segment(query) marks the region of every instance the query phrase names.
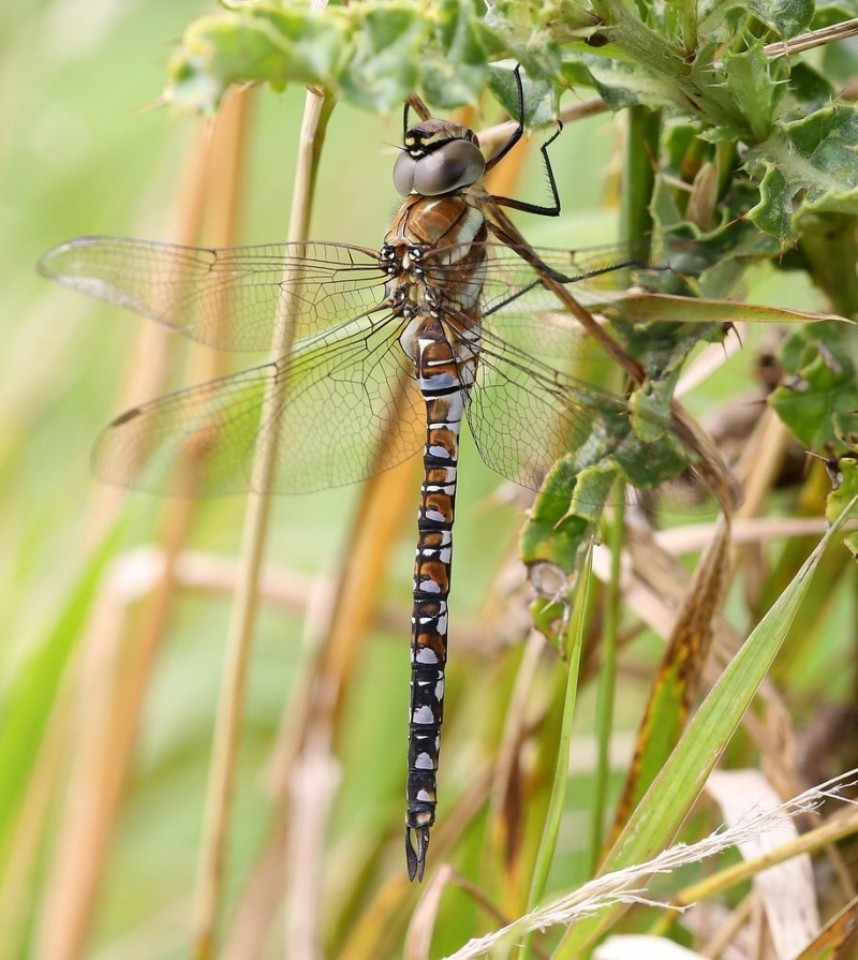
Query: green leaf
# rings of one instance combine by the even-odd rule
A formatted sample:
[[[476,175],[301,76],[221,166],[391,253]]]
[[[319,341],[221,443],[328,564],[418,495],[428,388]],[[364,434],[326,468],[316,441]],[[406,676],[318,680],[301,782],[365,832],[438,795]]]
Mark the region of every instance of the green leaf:
[[[834,486],[827,499],[826,506],[826,518],[833,523],[845,510],[850,502],[858,495],[858,459],[854,456],[839,458],[834,469]],[[854,532],[851,536],[855,536]]]
[[[418,85],[418,63],[429,42],[430,34],[427,24],[416,8],[387,8],[378,10],[369,9],[363,19],[363,28],[353,34],[347,63],[337,79],[343,95],[356,105],[372,109],[387,109],[396,103],[404,101]]]
[[[429,59],[422,70],[421,86],[429,101],[442,108],[448,108],[469,102],[476,102],[486,83],[488,75],[487,55],[476,25],[478,18],[471,0],[444,0],[443,7],[444,15],[439,24],[438,32],[442,57]]]
[[[567,44],[584,41],[598,26],[599,20],[584,4],[563,0],[559,5],[549,5],[531,0],[500,0],[489,5],[483,27],[491,30],[503,49],[503,57],[517,62],[532,79],[556,82],[560,77]]]
[[[98,547],[84,567],[63,608],[41,643],[36,644],[30,658],[4,693],[2,707],[3,722],[0,726],[0,782],[5,786],[0,792],[0,837],[5,836],[14,817],[24,789],[29,781],[29,773],[36,761],[45,727],[69,662],[83,631],[101,587],[104,573],[115,553],[123,525],[118,522]]]
[[[789,92],[793,102],[792,108],[796,114],[796,119],[807,116],[826,107],[836,99],[836,93],[829,78],[818,72],[807,63],[795,63],[791,68],[788,82]]]
[[[683,735],[640,804],[636,808],[602,865],[600,871],[606,873],[649,860],[672,842],[679,827],[699,795],[710,772],[723,753],[785,640],[791,624],[811,588],[813,572],[848,516],[854,516],[857,504],[854,499],[741,647],[691,720]],[[586,947],[608,927],[626,907],[618,904],[575,924],[553,955],[557,960],[583,956]]]
[[[348,21],[346,11],[337,8],[329,9],[324,16],[313,14],[305,8],[285,9],[255,5],[244,10],[203,17],[192,23],[185,33],[180,51],[171,59],[165,96],[168,102],[210,114],[217,108],[226,89],[233,83],[268,82],[279,89],[289,82],[329,84],[346,47],[348,35]]]
[[[774,164],[764,163],[765,171],[760,187],[760,202],[749,214],[750,219],[762,230],[783,240],[794,238],[797,228],[792,221],[796,205],[796,198],[801,188],[790,183],[784,172]]]
[[[771,61],[764,52],[761,43],[755,43],[751,48],[738,53],[725,52],[723,60],[727,88],[748,123],[753,142],[764,140],[770,132],[775,106],[786,88],[782,83],[783,60]]]
[[[710,42],[722,42],[732,36],[740,34],[743,26],[755,27],[748,14],[766,26],[779,37],[788,38],[808,28],[813,18],[815,7],[813,0],[725,0],[711,5],[701,18],[699,28],[701,36]]]
[[[854,457],[841,457],[837,465],[837,486],[828,496],[825,508],[825,514],[832,523],[846,510],[848,504],[858,493],[858,460]],[[851,530],[843,538],[843,545],[852,555],[853,560],[858,561],[858,532]]]
[[[644,105],[652,109],[665,109],[672,112],[688,113],[688,104],[673,77],[659,75],[645,66],[617,58],[609,58],[592,55],[582,57],[583,63],[595,81],[597,90],[611,110],[616,111],[638,104]]]
[[[698,23],[698,32],[701,45],[706,52],[707,56],[711,57],[713,49],[721,47],[733,37],[740,34],[748,21],[746,0],[721,0],[701,11]]]
[[[858,233],[856,229],[856,217],[844,214],[827,213],[808,217],[803,223],[803,232],[796,254],[803,260],[802,267],[807,270],[816,286],[822,291],[838,312],[847,317],[858,318],[858,273],[855,268],[858,261]]]
[[[844,320],[836,315],[772,306],[717,299],[685,297],[651,293],[631,293],[618,296],[613,300],[595,304],[593,309],[598,309],[610,317],[626,315],[632,316],[640,323],[659,322],[699,324],[720,324],[743,321],[768,324],[797,323],[807,324],[828,320],[836,322]],[[701,339],[698,332],[697,343]]]
[[[569,575],[575,572],[582,548],[593,535],[613,485],[617,469],[605,459],[588,467],[577,468],[570,455],[558,461],[549,472],[535,501],[521,535],[521,553],[523,561],[530,567],[538,563],[550,563]]]
[[[834,212],[858,214],[858,113],[853,105],[840,104],[827,107],[803,119],[776,126],[772,135],[749,152],[746,163],[748,170],[757,175],[763,172],[760,203],[749,212],[750,219],[763,230],[784,240],[792,239],[799,234],[799,221],[810,212]]]
[[[669,429],[670,383],[649,383],[633,394],[629,402],[629,419],[602,421],[597,411],[593,411],[593,433],[578,448],[557,461],[547,475],[522,532],[521,557],[528,566],[546,562],[558,567],[568,576],[576,570],[583,546],[594,536],[604,510],[619,478],[640,490],[653,489],[676,477],[687,465],[686,455]]]
[[[424,7],[400,0],[376,0],[348,7],[330,6],[317,14],[297,0],[285,0],[282,6],[261,2],[243,4],[229,11],[194,21],[185,33],[180,51],[172,59],[165,96],[168,101],[206,112],[214,111],[227,88],[235,83],[266,82],[281,90],[289,82],[320,85],[360,106],[376,110],[387,110],[401,103],[416,90],[422,90],[429,101],[443,109],[475,102],[484,88],[488,71],[488,55],[503,52],[503,42],[485,25],[473,0],[438,0]]]
[[[858,431],[858,334],[854,325],[822,323],[795,331],[785,342],[780,351],[781,362],[788,377],[786,384],[777,388],[768,399],[770,403],[795,436],[807,447],[824,453],[843,445],[848,436]]]
[[[814,16],[815,6],[814,0],[748,0],[747,7],[756,17],[782,37],[787,38],[794,36],[809,27]]]
[[[531,79],[522,75],[522,86],[524,94],[524,123],[529,128],[541,127],[554,122],[557,116],[558,100],[556,89],[554,85],[545,81]],[[493,95],[504,107],[511,117],[517,117],[519,112],[519,92],[512,67],[503,65],[491,65],[489,77],[489,86]]]

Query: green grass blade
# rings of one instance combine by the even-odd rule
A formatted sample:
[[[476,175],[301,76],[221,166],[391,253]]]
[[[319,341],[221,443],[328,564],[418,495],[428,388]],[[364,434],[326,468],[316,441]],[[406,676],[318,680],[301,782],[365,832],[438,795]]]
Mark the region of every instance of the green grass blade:
[[[579,577],[566,636],[565,651],[568,663],[563,718],[558,746],[556,770],[541,840],[534,870],[529,897],[529,909],[533,909],[540,900],[544,892],[559,830],[568,783],[569,757],[575,710],[581,654],[588,609],[592,574],[592,548],[587,551]]]
[[[0,727],[0,833],[0,848],[5,847],[5,839],[27,784],[52,707],[69,662],[87,622],[107,565],[115,555],[120,533],[123,526],[120,522],[110,531],[90,557],[53,625],[30,659],[22,668],[6,692],[1,708],[4,721]]]
[[[858,501],[856,496],[829,530],[793,580],[752,633],[699,708],[673,753],[631,817],[604,862],[602,872],[614,871],[648,860],[669,845],[736,729],[784,641],[790,626],[809,589],[813,573],[823,554],[847,518],[854,515]],[[576,925],[569,931],[554,955],[558,958],[579,957],[583,949],[604,931],[625,907],[618,905]]]

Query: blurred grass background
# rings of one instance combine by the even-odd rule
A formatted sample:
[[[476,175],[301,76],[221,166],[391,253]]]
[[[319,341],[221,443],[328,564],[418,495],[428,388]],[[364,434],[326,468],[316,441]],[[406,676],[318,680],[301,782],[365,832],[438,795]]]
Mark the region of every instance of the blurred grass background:
[[[35,262],[45,249],[74,235],[99,233],[169,239],[175,234],[188,160],[207,123],[156,106],[171,41],[208,4],[60,1],[1,10],[0,252],[3,347],[0,353],[0,563],[4,771],[4,866],[35,803],[44,804],[31,867],[20,893],[16,935],[0,946],[0,957],[47,956],[38,932],[65,804],[76,799],[64,780],[74,763],[76,726],[90,707],[78,684],[100,652],[86,646],[89,606],[79,592],[106,526],[92,506],[103,494],[89,475],[88,451],[99,429],[121,410],[123,389],[133,374],[141,320],[50,285],[35,275]],[[184,956],[230,593],[210,587],[175,591],[151,681],[119,819],[99,881],[85,955],[102,958]],[[262,605],[252,663],[228,866],[229,911],[277,812],[263,776],[272,743],[300,692],[299,675],[310,656],[326,587],[341,565],[361,490],[350,488],[276,501],[267,557],[293,599]],[[521,650],[503,643],[524,633],[524,600],[505,598],[520,512],[466,441],[459,499],[451,622],[451,660],[440,809],[466,788],[481,760],[476,744],[498,741]],[[408,634],[416,488],[401,518],[370,640],[360,654],[336,751],[341,763],[331,834],[333,859],[368,857],[362,845],[380,843],[382,872],[399,878],[406,733]],[[399,115],[383,119],[339,106],[329,127],[310,236],[377,247],[397,203],[390,179],[393,150],[401,135]],[[607,114],[569,126],[551,152],[565,211],[560,222],[528,221],[525,234],[534,243],[583,246],[611,239],[615,214],[611,188],[619,132]],[[242,243],[278,240],[285,235],[304,91],[290,88],[283,96],[260,90],[253,97],[238,235]],[[164,503],[132,493],[94,588],[132,598],[147,567],[134,549],[159,537]],[[194,516],[187,547],[209,558],[236,556],[245,508],[241,497],[202,502]],[[657,650],[646,639],[634,648],[617,718],[619,753],[629,747]],[[820,684],[832,700],[848,694],[853,678],[827,669],[839,646],[833,636],[831,650],[807,650],[801,660],[802,696],[812,702]],[[752,295],[759,300],[814,308],[819,300],[762,270]],[[331,942],[338,943],[358,907],[354,889],[331,882]],[[563,852],[584,878],[587,825],[572,813],[563,831]],[[591,691],[580,702],[578,794],[587,794]],[[706,390],[726,392],[746,381],[753,357],[750,345]],[[518,194],[538,200],[544,185],[537,160],[531,157]],[[469,924],[439,934],[456,947]],[[133,622],[143,604],[129,602],[125,615]],[[100,653],[122,659],[118,646]],[[547,668],[542,683],[556,682]]]
[[[4,507],[0,521],[2,660],[6,694],[14,694],[34,661],[33,684],[69,695],[83,628],[52,645],[47,640],[97,544],[91,503],[102,493],[89,473],[89,449],[100,428],[122,409],[122,387],[132,376],[138,328],[146,322],[57,288],[35,275],[35,263],[44,249],[73,236],[95,232],[169,240],[176,222],[183,168],[206,121],[177,115],[157,105],[171,40],[208,5],[63,2],[0,12],[3,48],[0,258],[5,266],[0,294],[4,339],[0,385],[0,459]],[[109,944],[133,930],[163,929],[163,949],[147,954],[168,957],[184,940],[188,896],[193,884],[229,597],[180,590],[150,690],[125,804],[99,898],[93,944]],[[394,869],[398,869],[407,695],[407,645],[416,486],[383,594],[391,625],[375,627],[350,716],[357,719],[343,750],[361,755],[353,777],[342,785],[340,829],[358,829],[364,816],[395,825]],[[342,106],[337,110],[324,151],[311,236],[377,246],[397,202],[390,178],[393,148],[401,136],[399,115],[383,119]],[[252,669],[231,863],[232,876],[242,876],[259,841],[266,803],[260,791],[260,764],[274,736],[301,657],[302,613],[263,606]],[[304,92],[293,88],[281,96],[262,90],[255,99],[239,232],[240,242],[264,242],[284,237]],[[503,556],[514,544],[519,514],[493,497],[499,480],[482,466],[468,443],[460,500],[454,597],[453,656],[458,632],[472,629]],[[273,563],[309,578],[308,594],[338,567],[359,490],[351,487],[302,498],[277,498],[269,551]],[[608,118],[595,118],[556,144],[555,160],[567,213],[595,223],[594,240],[606,239],[611,223],[598,204],[605,170],[616,138]],[[201,503],[190,538],[191,549],[236,555],[245,504],[237,497]],[[155,498],[131,493],[130,520],[115,555],[156,536],[164,505]],[[66,741],[55,752],[60,783],[72,746]],[[0,787],[16,797],[32,771],[20,768],[21,782]],[[453,665],[451,712],[460,699]],[[540,172],[530,181],[539,198],[543,184]],[[450,741],[468,714],[449,724]],[[50,715],[31,717],[34,734]],[[6,714],[7,731],[22,718]]]

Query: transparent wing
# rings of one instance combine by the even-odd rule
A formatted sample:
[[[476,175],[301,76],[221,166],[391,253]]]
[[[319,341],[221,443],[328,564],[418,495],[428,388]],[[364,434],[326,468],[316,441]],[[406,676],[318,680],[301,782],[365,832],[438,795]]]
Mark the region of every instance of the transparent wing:
[[[490,468],[518,484],[535,489],[541,485],[547,471],[556,460],[598,438],[604,439],[611,431],[611,424],[628,418],[628,404],[623,398],[591,387],[494,334],[490,329],[483,329],[480,357],[474,387],[471,391],[467,408],[467,418],[481,457]]]
[[[517,247],[491,242],[485,244],[487,266],[482,298],[482,314],[484,325],[505,339],[510,339],[530,353],[551,363],[577,358],[587,361],[590,376],[595,372],[592,365],[610,362],[603,350],[584,333],[576,318],[566,311],[553,292],[545,287],[540,278],[541,269],[570,286],[571,292],[583,307],[597,310],[632,286],[666,292],[688,292],[686,283],[689,276],[697,276],[716,259],[711,251],[689,241],[673,240],[669,247],[664,241],[654,250],[640,241],[626,244],[576,250]],[[456,266],[435,262],[444,258],[440,255],[426,263],[426,273],[440,285],[456,279]]]
[[[539,266],[561,281],[573,286],[573,294],[586,306],[593,300],[604,301],[606,293],[625,290],[633,286],[676,293],[684,289],[688,278],[697,277],[718,261],[717,254],[706,246],[683,238],[662,238],[656,242],[651,240],[579,249],[567,249],[518,247],[490,241],[485,244],[487,267],[482,300],[484,314],[498,312],[532,318],[534,311],[557,311],[557,298],[541,284]],[[455,265],[437,263],[427,264],[427,274],[442,284],[448,275],[455,277]],[[528,307],[525,311],[518,302],[522,296],[528,296]]]
[[[335,328],[342,318],[352,318],[377,305],[384,295],[384,277],[376,251],[348,245],[309,242],[214,249],[188,247],[121,238],[82,237],[56,247],[44,255],[38,266],[41,273],[63,284],[166,325],[187,337],[223,350],[258,351],[269,349],[276,324],[289,323],[296,341]]]
[[[481,331],[481,349],[475,378],[466,407],[468,422],[480,455],[489,468],[523,486],[539,490],[551,466],[568,455],[567,470],[570,480],[585,467],[619,466],[630,485],[623,493],[631,502],[649,502],[645,492],[675,478],[689,462],[677,443],[666,438],[671,425],[653,409],[650,413],[637,404],[635,416],[640,426],[650,425],[640,433],[629,424],[630,402],[620,396],[591,386],[562,369],[567,352],[558,339],[558,351],[546,362],[518,343],[499,336],[493,315]],[[692,476],[686,471],[681,486],[671,484],[666,503],[671,512],[696,512],[711,504],[710,488],[703,474]],[[593,494],[601,505],[614,497],[598,484],[576,489],[576,497],[583,503]],[[452,336],[467,328],[467,318],[448,314]],[[689,460],[698,462],[693,452]]]
[[[307,492],[357,481],[394,465],[418,452],[425,438],[423,405],[407,360],[395,340],[399,333],[399,321],[387,314],[365,329],[337,338],[323,337],[304,345],[289,357],[171,394],[135,408],[119,417],[101,433],[93,452],[94,472],[101,478],[120,485],[179,496],[201,496],[259,489],[262,485],[252,472],[256,442],[276,442],[276,460],[266,491],[292,493]],[[278,405],[263,419],[265,398],[274,388],[282,394]]]
[[[335,328],[342,318],[353,318],[377,305],[383,297],[386,277],[377,251],[345,244],[304,242],[217,249],[188,247],[124,238],[82,237],[58,246],[43,256],[38,268],[46,276],[96,298],[126,308],[168,326],[187,337],[224,350],[268,350],[277,323],[290,323],[295,341]],[[655,250],[641,242],[577,250],[515,248],[494,242],[487,243],[488,267],[484,290],[484,312],[503,310],[514,315],[518,297],[532,290],[529,323],[534,321],[533,311],[556,311],[556,303],[539,282],[538,273],[531,264],[534,251],[540,263],[575,286],[585,306],[590,292],[622,289],[632,284],[647,286],[681,271],[694,274],[712,263],[712,252],[687,240],[672,240],[668,246],[663,240]],[[441,283],[457,268],[435,263],[426,272]]]
[[[627,400],[592,386],[572,375],[572,369],[603,378],[606,368],[616,364],[594,340],[584,336],[576,319],[564,310],[553,293],[540,283],[540,269],[546,269],[572,286],[572,293],[585,307],[604,298],[605,292],[624,290],[633,285],[649,289],[670,289],[701,273],[718,260],[713,250],[679,239],[652,249],[639,243],[577,251],[536,248],[529,250],[489,243],[482,323],[482,348],[475,386],[469,398],[468,418],[481,456],[492,469],[524,486],[539,488],[548,469],[561,457],[574,451],[580,464],[597,461],[609,453],[620,459],[626,471],[648,485],[674,462],[670,443],[657,452],[629,433]],[[652,435],[657,438],[667,427],[653,412]],[[467,326],[467,318],[456,318],[450,327]],[[638,407],[636,415],[643,422],[648,415]],[[694,498],[706,495],[702,489],[695,489]],[[640,461],[643,450],[652,460]]]
[[[221,348],[249,351],[268,348],[277,323],[291,323],[297,351],[278,361],[156,400],[123,414],[102,434],[94,454],[96,474],[113,482],[168,493],[214,494],[255,488],[252,466],[257,433],[277,437],[277,462],[266,490],[301,492],[356,481],[419,451],[424,435],[422,406],[409,363],[396,343],[401,325],[382,304],[386,279],[376,252],[343,244],[295,243],[216,250],[98,237],[78,239],[51,250],[39,264],[43,273],[65,284],[158,321],[184,335]],[[558,457],[585,441],[596,413],[605,423],[627,415],[624,400],[589,388],[558,368],[582,350],[576,325],[539,281],[544,268],[576,287],[575,292],[621,288],[667,272],[665,258],[648,268],[640,244],[581,251],[516,249],[489,242],[484,293],[483,355],[469,405],[469,418],[483,459],[499,473],[527,486],[538,486],[547,467]],[[426,273],[435,281],[456,280],[455,269],[439,265],[434,255]],[[281,405],[261,422],[264,396],[274,387],[284,395]],[[399,410],[399,428],[391,428]]]

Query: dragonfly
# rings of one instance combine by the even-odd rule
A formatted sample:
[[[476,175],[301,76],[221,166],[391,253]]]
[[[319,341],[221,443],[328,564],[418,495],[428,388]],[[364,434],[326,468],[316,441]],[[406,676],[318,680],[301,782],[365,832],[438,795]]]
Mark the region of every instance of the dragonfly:
[[[108,237],[80,237],[50,250],[40,261],[40,272],[58,282],[156,321],[186,337],[226,351],[259,351],[269,347],[277,324],[287,324],[291,349],[269,362],[141,404],[115,418],[98,437],[93,452],[94,474],[111,483],[168,494],[203,496],[254,490],[254,452],[259,441],[275,441],[276,457],[263,492],[303,493],[362,480],[422,452],[424,472],[419,498],[411,628],[411,683],[406,791],[405,846],[409,879],[422,879],[435,815],[448,631],[448,610],[461,424],[466,419],[480,456],[491,469],[518,484],[537,490],[551,464],[601,431],[604,440],[629,413],[625,398],[585,385],[563,369],[563,356],[577,336],[567,323],[543,322],[558,287],[585,290],[617,269],[616,250],[595,253],[534,249],[522,241],[500,206],[551,217],[560,213],[560,200],[547,149],[559,130],[541,147],[552,203],[542,206],[488,193],[483,179],[523,137],[524,96],[518,72],[519,119],[510,137],[487,160],[472,129],[424,112],[414,126],[405,107],[403,146],[393,167],[393,183],[402,199],[379,251],[342,243],[304,242],[210,249]],[[271,410],[264,401],[273,389],[280,399]]]

